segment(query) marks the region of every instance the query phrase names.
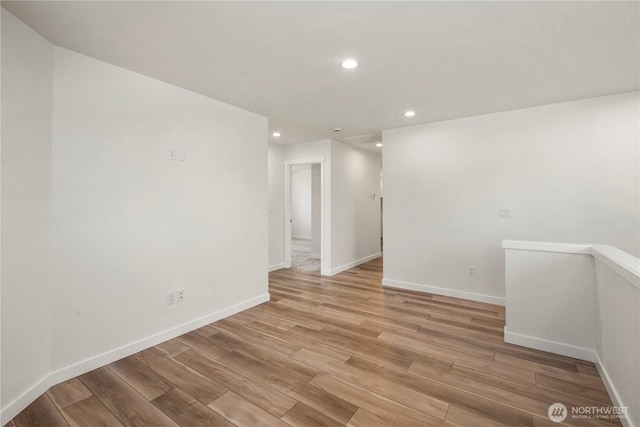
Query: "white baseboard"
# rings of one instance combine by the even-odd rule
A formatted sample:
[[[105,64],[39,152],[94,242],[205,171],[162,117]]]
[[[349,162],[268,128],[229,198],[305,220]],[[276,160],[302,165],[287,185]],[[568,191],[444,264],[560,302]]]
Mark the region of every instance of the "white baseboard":
[[[417,291],[458,298],[505,306],[505,298],[481,294],[447,288],[438,287],[394,280],[388,279],[383,279],[382,282],[383,286]]]
[[[226,308],[200,317],[128,344],[81,361],[52,372],[17,398],[12,401],[2,408],[0,417],[1,425],[6,424],[51,387],[55,385],[126,357],[211,323],[263,303],[270,300],[270,294],[267,293]]]
[[[623,401],[613,382],[600,358],[598,353],[594,351],[595,355],[595,364],[614,406],[631,408],[628,402]],[[626,415],[626,416],[620,419],[624,427],[640,427],[634,423],[629,414]]]
[[[591,362],[595,362],[595,352],[591,349],[586,348],[544,339],[525,335],[508,331],[505,325],[504,332],[504,341],[507,343],[519,345],[526,347],[583,360]]]
[[[312,238],[311,236],[297,235],[292,235],[292,239],[305,240],[312,240]]]
[[[549,352],[595,363],[601,378],[610,397],[614,405],[620,407],[631,407],[628,402],[624,402],[607,371],[597,352],[591,349],[579,347],[557,342],[542,339],[521,334],[509,332],[505,326],[504,333],[504,338],[505,342],[518,345]],[[620,419],[624,427],[640,427],[634,424],[628,413],[625,417]]]
[[[330,276],[332,276],[361,264],[380,257],[382,254],[381,252],[377,252],[377,253],[367,256],[352,262],[348,263],[336,268],[331,269]]]
[[[284,263],[278,263],[280,264],[275,264],[271,266],[268,267],[268,272],[270,272],[275,271],[280,269],[285,268],[285,267]]]
[[[4,426],[6,424],[44,393],[53,385],[51,382],[51,375],[49,374],[35,384],[30,387],[23,393],[15,399],[3,407],[1,411],[0,421],[0,425]]]

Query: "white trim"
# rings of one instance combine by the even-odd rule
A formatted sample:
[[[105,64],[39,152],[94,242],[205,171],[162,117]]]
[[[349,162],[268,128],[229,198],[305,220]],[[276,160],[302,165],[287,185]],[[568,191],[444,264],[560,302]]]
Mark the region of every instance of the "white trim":
[[[506,240],[502,240],[502,249],[530,250],[533,251],[554,252],[576,254],[590,255],[592,245],[588,244],[574,244],[550,242],[524,241]]]
[[[189,332],[206,325],[250,308],[270,300],[270,295],[267,293],[261,295],[226,308],[200,317],[134,342],[92,357],[58,370],[52,373],[52,383],[57,384],[128,356]]]
[[[506,325],[504,328],[504,342],[509,343],[557,354],[591,362],[594,362],[595,356],[594,351],[590,349],[562,343],[525,335],[508,331]]]
[[[305,240],[310,240],[313,238],[310,236],[304,236],[296,235],[292,235],[293,240],[294,239]]]
[[[331,276],[335,275],[366,262],[380,257],[382,254],[381,252],[377,252],[377,253],[367,256],[355,261],[348,263],[336,268],[331,270]]]
[[[623,407],[627,407],[631,408],[631,405],[625,404],[617,390],[597,352],[595,352],[595,358],[594,362],[602,380],[606,388],[614,406]],[[620,419],[624,427],[640,427],[633,424],[633,421],[629,417],[628,412],[625,417]]]
[[[263,303],[270,300],[270,294],[266,293],[226,308],[206,315],[144,338],[73,364],[52,372],[30,388],[17,398],[2,408],[0,417],[2,425],[6,424],[51,387],[55,385],[116,361],[206,325]]]
[[[48,375],[30,387],[28,389],[15,399],[7,404],[1,411],[0,421],[0,425],[4,426],[6,424],[42,395],[52,386],[50,373]]]
[[[637,290],[640,290],[640,259],[617,248],[606,245],[575,245],[562,243],[506,241],[502,243],[503,248],[508,249],[569,253],[584,255],[590,255],[603,265],[618,275],[626,282]],[[630,402],[625,402],[609,374],[596,349],[584,348],[510,332],[505,325],[504,334],[504,340],[511,343],[594,362],[602,379],[607,391],[613,402],[617,406],[625,406],[631,408]],[[638,427],[631,418],[632,414],[628,414],[620,420],[625,427]],[[603,332],[599,332],[600,340]]]
[[[330,256],[331,237],[330,214],[330,199],[329,192],[330,188],[327,182],[330,178],[326,170],[326,160],[324,156],[323,157],[299,159],[295,160],[287,160],[283,162],[284,170],[284,259],[284,268],[291,268],[292,264],[291,255],[291,241],[292,237],[291,222],[291,166],[302,164],[320,164],[321,176],[320,184],[321,188],[321,216],[320,247],[321,275],[331,275]]]
[[[576,254],[591,255],[623,278],[638,289],[640,289],[640,259],[617,248],[608,245],[574,244],[549,242],[502,240],[502,249],[524,250]]]
[[[604,264],[610,269],[623,278],[632,285],[640,290],[640,259],[634,256],[614,247],[606,245],[594,245],[591,249],[591,253],[596,259]]]
[[[433,286],[400,281],[388,279],[383,279],[382,282],[383,286],[411,290],[464,299],[481,302],[505,306],[505,298],[482,294],[473,293],[471,292]]]
[[[272,272],[277,270],[285,268],[284,265],[284,263],[278,263],[280,264],[275,264],[271,266],[268,267],[268,272]]]

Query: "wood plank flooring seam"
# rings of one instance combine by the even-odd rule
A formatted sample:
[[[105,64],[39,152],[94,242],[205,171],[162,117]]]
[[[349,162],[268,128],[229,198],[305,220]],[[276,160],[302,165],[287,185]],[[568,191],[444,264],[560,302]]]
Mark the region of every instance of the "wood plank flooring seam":
[[[13,427],[44,426],[48,427],[197,426],[368,427],[551,427],[546,412],[551,402],[559,401],[569,405],[612,406],[598,372],[592,363],[504,343],[505,307],[381,285],[383,259],[379,258],[331,277],[284,268],[269,274],[271,300],[53,387],[7,424]],[[621,424],[617,421],[567,419],[560,425],[613,427]]]

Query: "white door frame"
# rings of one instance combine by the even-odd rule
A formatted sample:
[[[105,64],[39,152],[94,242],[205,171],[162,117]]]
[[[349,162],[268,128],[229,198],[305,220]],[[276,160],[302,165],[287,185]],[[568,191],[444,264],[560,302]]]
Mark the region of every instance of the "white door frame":
[[[326,198],[325,183],[326,176],[325,171],[325,161],[324,157],[293,160],[288,160],[284,162],[284,268],[291,268],[292,264],[291,249],[291,240],[292,236],[291,221],[291,166],[303,164],[320,164],[321,178],[320,186],[321,190],[321,194],[320,198],[321,204],[320,209],[321,217],[320,222],[321,226],[320,239],[321,275],[330,275],[330,266],[329,259],[330,253],[329,249],[330,241],[330,231],[328,213],[328,206]]]

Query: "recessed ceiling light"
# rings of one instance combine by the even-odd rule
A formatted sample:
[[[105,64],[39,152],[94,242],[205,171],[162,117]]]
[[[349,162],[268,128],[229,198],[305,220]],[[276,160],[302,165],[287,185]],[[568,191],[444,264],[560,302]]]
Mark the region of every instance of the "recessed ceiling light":
[[[274,137],[279,137],[281,136],[280,132],[276,132],[278,131],[272,133],[273,138]]]
[[[350,59],[345,59],[341,64],[344,69],[354,69],[358,67],[359,66],[359,62],[357,60],[349,58]]]
[[[384,145],[382,143],[378,143],[377,142],[376,147],[381,147]]]
[[[415,112],[413,111],[406,111],[404,114],[405,117],[411,117],[415,116]]]

